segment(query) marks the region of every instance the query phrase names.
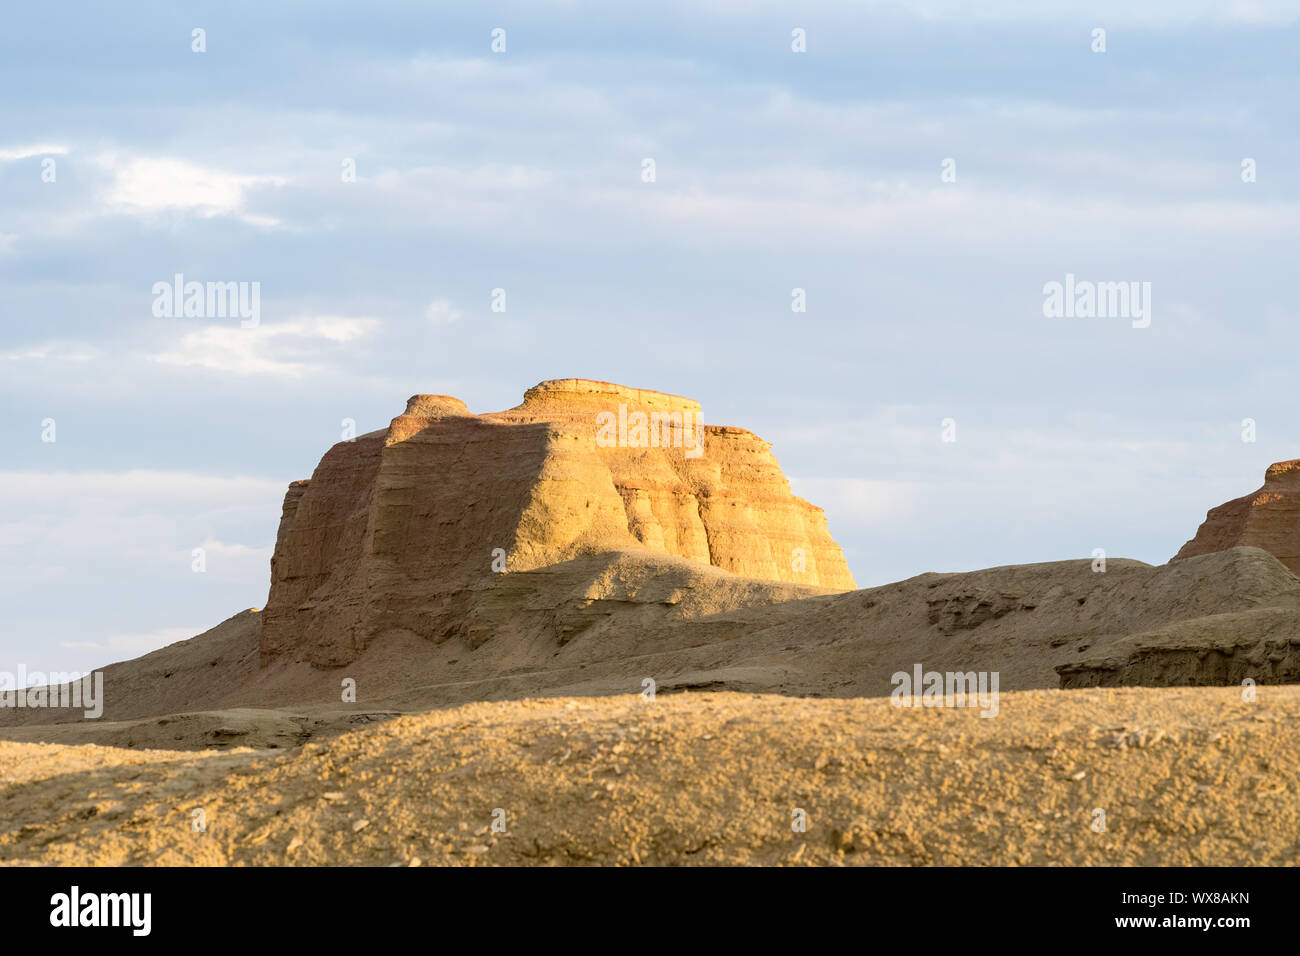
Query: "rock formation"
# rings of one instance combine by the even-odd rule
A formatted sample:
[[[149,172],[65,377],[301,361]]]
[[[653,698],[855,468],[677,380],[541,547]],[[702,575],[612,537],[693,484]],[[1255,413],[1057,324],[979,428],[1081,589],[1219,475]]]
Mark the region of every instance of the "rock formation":
[[[261,625],[261,664],[287,659],[334,667],[351,662],[380,635],[397,632],[440,642],[457,635],[474,643],[475,607],[509,573],[539,569],[595,554],[641,551],[719,568],[741,577],[841,591],[855,586],[840,549],[830,537],[822,510],[793,495],[766,441],[741,428],[703,425],[697,402],[669,394],[575,378],[543,382],[527,392],[521,405],[506,411],[475,416],[459,399],[440,395],[415,395],[389,427],[336,445],[325,454],[311,479],[292,483],[286,495],[271,568],[271,586]]]
[[[1255,546],[1270,552],[1294,574],[1300,575],[1300,459],[1274,463],[1266,470],[1264,486],[1249,495],[1229,501],[1210,510],[1195,536],[1180,549],[1173,561],[1224,550],[1234,546]]]
[[[1263,490],[1213,509],[1195,538],[1164,566],[1112,557],[1101,574],[1089,558],[914,577],[858,592],[820,510],[793,495],[765,441],[742,429],[701,425],[698,403],[675,396],[572,378],[541,383],[514,409],[477,416],[448,396],[417,395],[388,427],[337,445],[326,453],[310,480],[291,483],[284,501],[266,608],[245,610],[204,633],[103,670],[104,720],[85,719],[83,708],[0,707],[0,738],[151,748],[289,747],[376,720],[463,703],[527,699],[711,691],[802,697],[889,698],[899,672],[997,673],[1001,692],[1047,688],[1275,684],[1300,682],[1300,535],[1294,532],[1300,461],[1272,465]],[[340,700],[340,675],[356,680],[357,698]]]

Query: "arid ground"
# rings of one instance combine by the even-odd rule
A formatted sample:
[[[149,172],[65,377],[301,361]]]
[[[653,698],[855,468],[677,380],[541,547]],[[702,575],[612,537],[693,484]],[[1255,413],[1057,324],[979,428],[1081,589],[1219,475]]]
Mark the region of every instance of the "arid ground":
[[[982,719],[976,709],[899,709],[887,699],[800,699],[760,694],[688,693],[467,704],[367,725],[288,750],[171,751],[6,742],[0,745],[0,860],[7,864],[271,864],[450,865],[525,864],[1042,865],[1047,864],[1296,865],[1300,859],[1300,687],[1260,688],[1253,703],[1236,688],[1113,688],[1005,692],[997,719]],[[796,810],[806,814],[806,830],[796,830]]]
[[[245,610],[197,636],[103,669],[102,713],[25,704],[0,708],[0,861],[35,864],[966,864],[1294,864],[1300,861],[1300,582],[1293,567],[1298,467],[1270,467],[1271,489],[1215,509],[1198,535],[1167,565],[1103,557],[933,574],[858,590],[820,508],[793,495],[766,441],[741,428],[695,424],[699,406],[686,398],[588,380],[543,381],[514,410],[477,416],[451,396],[415,395],[388,428],[336,444],[285,496],[266,607]],[[894,707],[895,682],[913,673],[966,676],[992,695],[975,706]],[[591,423],[616,418],[609,405],[678,420],[653,446],[603,441]]]

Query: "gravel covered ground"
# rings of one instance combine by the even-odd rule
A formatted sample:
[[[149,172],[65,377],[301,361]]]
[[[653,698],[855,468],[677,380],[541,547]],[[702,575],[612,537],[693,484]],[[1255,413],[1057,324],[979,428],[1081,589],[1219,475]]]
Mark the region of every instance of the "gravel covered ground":
[[[481,703],[394,719],[287,750],[179,752],[0,742],[0,861],[11,864],[485,865],[580,864],[1008,865],[1027,864],[1273,865],[1300,864],[1300,687],[1260,687],[1254,703],[1235,688],[1105,689],[1003,693],[997,717],[981,718],[977,709],[901,709],[884,699],[839,700],[719,693]]]

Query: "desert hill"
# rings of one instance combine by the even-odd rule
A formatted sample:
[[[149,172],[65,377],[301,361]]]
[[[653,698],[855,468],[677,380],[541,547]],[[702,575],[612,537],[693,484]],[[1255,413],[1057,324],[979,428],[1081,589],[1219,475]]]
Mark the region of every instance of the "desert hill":
[[[1158,566],[1112,558],[1101,571],[1089,559],[920,576],[857,591],[820,509],[792,495],[768,444],[743,429],[700,424],[699,404],[674,395],[568,378],[538,385],[514,410],[478,416],[449,396],[415,396],[389,427],[330,448],[310,480],[292,483],[285,497],[266,608],[243,611],[202,635],[104,669],[104,719],[84,721],[79,711],[1,708],[0,732],[12,739],[177,747],[283,747],[369,722],[443,706],[544,696],[595,696],[639,693],[649,680],[661,692],[719,690],[817,697],[886,697],[894,674],[914,668],[998,673],[1001,691],[1097,686],[1276,683],[1300,680],[1300,581],[1268,550],[1233,544]],[[1290,470],[1274,465],[1275,481],[1289,480]]]
[[[973,864],[1299,864],[1300,689],[1274,685],[1300,682],[1300,580],[1294,575],[1288,463],[1270,468],[1264,491],[1213,510],[1199,533],[1168,565],[1091,558],[938,574],[857,590],[820,509],[792,495],[768,444],[744,429],[699,424],[699,405],[681,397],[572,378],[537,385],[514,410],[477,416],[449,396],[416,395],[389,427],[330,448],[310,480],[292,483],[285,497],[265,609],[247,609],[198,636],[104,669],[104,718],[86,721],[79,711],[0,707],[0,864]],[[915,669],[998,675],[998,707],[893,708],[894,674]],[[807,829],[791,829],[795,809],[807,813]]]
[[[1093,572],[1090,560],[997,568],[963,574],[927,574],[883,587],[743,607],[754,584],[719,571],[641,552],[595,557],[498,577],[480,620],[496,622],[489,638],[475,648],[460,640],[435,643],[404,634],[372,645],[346,668],[320,668],[301,662],[257,666],[261,613],[247,610],[201,636],[104,670],[106,711],[101,721],[80,721],[78,712],[0,709],[8,739],[179,747],[283,746],[391,716],[457,704],[548,696],[603,696],[640,692],[647,677],[660,692],[723,690],[815,697],[888,697],[893,674],[919,664],[942,671],[997,671],[1002,691],[1097,685],[1235,683],[1247,675],[1262,684],[1295,681],[1296,634],[1300,633],[1300,582],[1260,548],[1236,548],[1163,567],[1113,559],[1104,573]],[[597,579],[606,595],[555,607],[546,596]],[[666,600],[684,588],[714,596],[723,607],[695,604],[687,610]],[[356,703],[341,702],[340,685],[344,678],[356,681]],[[227,721],[193,715],[239,710]],[[1148,662],[1134,675],[1130,658]]]

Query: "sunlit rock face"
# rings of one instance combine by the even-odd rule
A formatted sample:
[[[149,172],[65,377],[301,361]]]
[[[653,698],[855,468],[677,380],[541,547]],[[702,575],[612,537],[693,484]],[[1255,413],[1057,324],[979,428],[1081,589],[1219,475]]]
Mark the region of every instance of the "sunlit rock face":
[[[320,666],[343,666],[385,632],[399,630],[438,642],[457,636],[473,641],[469,629],[473,606],[502,574],[543,568],[594,553],[646,551],[711,566],[747,578],[842,590],[856,586],[838,545],[831,539],[823,510],[793,495],[767,442],[744,429],[703,424],[700,404],[675,395],[581,379],[560,379],[530,388],[519,406],[505,411],[475,416],[458,398],[417,394],[388,428],[337,444],[324,455],[310,480],[293,482],[286,495],[271,568],[271,590],[263,614],[260,661],[305,660]]]

